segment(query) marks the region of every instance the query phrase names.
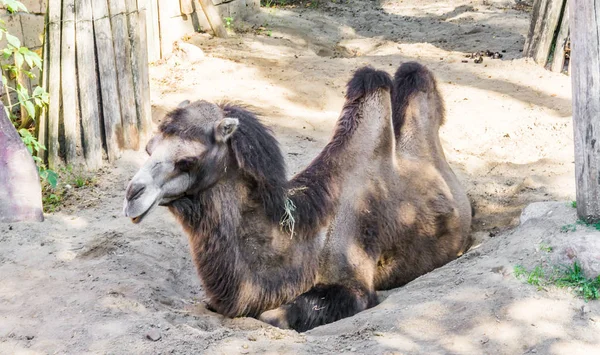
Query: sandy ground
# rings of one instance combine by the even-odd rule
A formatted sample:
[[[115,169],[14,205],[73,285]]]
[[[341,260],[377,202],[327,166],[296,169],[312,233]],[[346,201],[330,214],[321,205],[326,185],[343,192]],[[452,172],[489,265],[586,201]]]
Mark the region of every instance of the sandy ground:
[[[600,310],[597,302],[585,303],[563,290],[536,290],[511,274],[516,263],[531,267],[537,262],[552,257],[538,248],[543,241],[560,250],[575,234],[559,232],[563,225],[575,222],[574,210],[567,205],[574,195],[570,78],[547,71],[520,56],[530,16],[507,1],[455,1],[411,0],[382,2],[353,0],[326,4],[320,9],[265,9],[245,22],[234,20],[236,35],[222,41],[200,33],[185,39],[203,50],[204,55],[182,53],[151,67],[152,103],[157,124],[165,111],[185,99],[234,100],[256,107],[277,134],[292,174],[304,167],[325,146],[343,102],[344,86],[356,68],[367,64],[393,73],[401,62],[416,60],[428,66],[437,76],[447,107],[447,123],[440,132],[448,160],[467,189],[477,210],[473,228],[479,244],[463,257],[399,289],[381,295],[382,304],[359,315],[303,334],[273,328],[253,319],[227,319],[205,310],[203,291],[190,259],[186,238],[167,210],[157,210],[140,225],[133,225],[120,213],[126,184],[146,158],[144,152],[127,152],[114,167],[107,168],[86,188],[70,190],[62,206],[43,223],[0,225],[0,354],[8,353],[140,353],[302,353],[515,354],[524,353],[567,354],[600,352]],[[516,228],[522,208],[533,201],[565,201],[537,208],[545,212]],[[468,52],[486,49],[505,52],[501,60],[484,59],[483,64],[463,63]],[[595,232],[579,227],[582,238]]]

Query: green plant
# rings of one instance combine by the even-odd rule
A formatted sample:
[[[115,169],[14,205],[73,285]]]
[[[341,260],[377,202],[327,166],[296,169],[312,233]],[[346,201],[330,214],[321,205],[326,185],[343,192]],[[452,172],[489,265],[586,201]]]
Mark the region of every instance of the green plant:
[[[577,296],[581,297],[586,301],[600,299],[600,276],[593,278],[586,278],[579,263],[575,261],[571,266],[564,266],[555,268],[555,272],[550,276],[546,275],[541,265],[536,266],[531,272],[527,271],[523,266],[517,264],[514,268],[514,274],[516,278],[524,278],[526,282],[540,289],[547,285],[554,285],[560,288],[570,288]]]
[[[561,228],[561,232],[565,233],[570,232],[575,232],[577,224],[575,223],[571,224],[563,225]]]
[[[1,67],[2,74],[1,78],[4,88],[6,100],[5,110],[7,115],[16,127],[23,141],[37,165],[40,178],[55,188],[57,181],[57,173],[47,168],[43,161],[37,155],[41,150],[45,150],[45,146],[41,145],[33,134],[34,124],[42,108],[49,103],[49,95],[42,87],[36,86],[31,93],[23,81],[25,77],[32,79],[36,78],[34,70],[42,70],[42,60],[37,53],[22,45],[20,39],[9,33],[4,21],[0,20],[0,39],[6,38],[6,44],[4,48],[0,48],[3,60]],[[26,7],[18,0],[0,0],[10,13],[20,11],[27,12]],[[12,102],[11,94],[16,94],[16,102]],[[21,111],[20,118],[16,114],[17,108]]]
[[[571,288],[575,293],[586,301],[600,299],[600,276],[593,279],[586,278],[580,265],[575,261],[572,266],[566,267],[561,272],[562,275],[556,279],[556,286],[564,288]]]
[[[540,243],[539,247],[541,251],[544,251],[548,253],[552,252],[553,249],[552,246],[549,245],[545,243]]]
[[[577,202],[576,201],[572,201],[571,203],[571,207],[576,208],[577,208]]]
[[[534,268],[534,270],[527,275],[527,283],[528,283],[539,288],[538,289],[542,287],[545,283],[545,276],[543,268],[539,265]]]
[[[514,273],[515,277],[519,278],[520,277],[526,274],[527,272],[523,266],[521,265],[518,265],[514,266]]]
[[[233,21],[234,20],[233,17],[226,17],[224,18],[225,22],[225,27],[228,29],[232,29]]]

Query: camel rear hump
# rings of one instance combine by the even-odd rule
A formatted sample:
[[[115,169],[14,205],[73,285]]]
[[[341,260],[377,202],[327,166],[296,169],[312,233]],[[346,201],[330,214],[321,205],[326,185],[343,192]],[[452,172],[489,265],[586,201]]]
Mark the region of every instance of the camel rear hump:
[[[421,120],[425,119],[430,122],[420,122],[420,124],[427,124],[436,128],[444,124],[445,118],[445,109],[443,100],[438,90],[436,80],[432,72],[424,66],[415,62],[408,62],[402,64],[395,73],[394,77],[392,97],[393,105],[393,119],[395,136],[399,137],[403,130],[412,131],[416,128],[410,127],[403,128],[408,125],[415,125],[414,119],[417,118]]]

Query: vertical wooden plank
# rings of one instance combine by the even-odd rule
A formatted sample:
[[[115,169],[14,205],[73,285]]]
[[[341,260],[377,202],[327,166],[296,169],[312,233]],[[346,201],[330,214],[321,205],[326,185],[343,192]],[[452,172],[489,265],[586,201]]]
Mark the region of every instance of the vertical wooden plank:
[[[565,0],[567,4],[564,11],[562,21],[560,25],[560,29],[557,37],[551,65],[551,70],[554,72],[560,72],[558,73],[566,72],[565,63],[565,51],[569,38],[570,31],[569,30],[569,10],[568,6],[569,0]]]
[[[51,169],[55,169],[60,165],[59,148],[59,135],[60,101],[61,63],[61,0],[48,0],[48,33],[49,55],[45,62],[45,71],[48,71],[48,89],[49,95],[48,118],[48,140],[47,144],[48,154],[48,164]]]
[[[228,35],[221,18],[211,0],[198,0],[200,5],[204,12],[212,28],[214,33],[217,37],[226,38]]]
[[[137,126],[137,117],[133,79],[131,57],[131,45],[129,39],[129,35],[126,14],[126,3],[122,0],[109,0],[109,9],[111,21],[114,48],[119,91],[123,129],[123,137],[125,147],[137,150],[139,147],[139,134]]]
[[[188,15],[192,14],[194,12],[193,5],[193,0],[180,0],[180,8],[181,14]]]
[[[147,89],[149,95],[149,84],[147,83],[148,71],[148,67],[146,43],[146,27],[140,25],[140,15],[137,9],[137,5],[136,0],[126,0],[126,6],[127,12],[129,37],[131,46],[131,59],[136,109],[138,121],[138,126],[140,142],[144,144],[150,130],[151,118],[149,97],[144,97]],[[142,45],[142,33],[143,32],[144,42]]]
[[[571,48],[573,104],[573,114],[577,211],[579,218],[589,223],[600,221],[600,75],[600,1],[576,0],[570,0],[571,26]]]
[[[142,117],[141,117],[143,129],[141,133],[144,143],[149,139],[152,133],[152,118],[150,93],[149,72],[149,63],[147,47],[148,46],[146,21],[147,17],[145,8],[140,8],[139,13],[140,50],[137,54],[140,56],[139,61],[141,64],[138,80],[141,90]]]
[[[75,49],[75,25],[74,0],[62,0],[62,31],[61,35],[62,39],[61,56],[61,83],[62,115],[64,128],[65,148],[65,159],[67,164],[75,164],[77,159],[76,150],[78,141],[77,128],[77,93]]]
[[[41,110],[37,124],[37,134],[38,142],[46,148],[45,150],[38,150],[37,155],[44,163],[47,157],[48,141],[48,107],[44,106]],[[49,58],[49,16],[46,10],[45,19],[45,25],[42,58],[42,73],[41,71],[42,79],[41,86],[47,93],[49,89],[48,86],[49,66],[48,68]]]
[[[87,168],[91,170],[96,170],[102,166],[102,147],[99,110],[97,92],[96,62],[94,48],[94,37],[92,19],[92,9],[91,0],[76,0],[75,6],[76,14],[76,49],[78,88],[82,128],[83,146],[83,152]]]
[[[525,42],[524,51],[525,56],[533,58],[538,64],[546,65],[551,49],[556,29],[560,25],[559,21],[561,13],[564,7],[565,0],[535,0],[534,5],[531,23],[528,35]]]
[[[92,7],[94,22],[95,43],[97,56],[98,70],[98,79],[100,86],[100,96],[107,154],[109,161],[113,161],[119,157],[123,143],[123,133],[121,113],[121,106],[118,88],[117,69],[114,50],[112,33],[107,0],[94,0]]]
[[[140,24],[144,24],[146,27],[147,57],[149,62],[153,62],[160,59],[160,44],[158,28],[159,26],[158,21],[157,4],[157,0],[138,0],[137,3],[140,16]]]

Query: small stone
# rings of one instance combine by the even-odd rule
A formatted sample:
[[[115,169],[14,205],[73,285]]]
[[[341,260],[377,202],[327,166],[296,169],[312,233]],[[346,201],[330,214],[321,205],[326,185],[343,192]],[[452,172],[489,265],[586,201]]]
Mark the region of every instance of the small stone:
[[[158,330],[154,329],[152,329],[146,334],[146,338],[152,341],[157,341],[161,339],[161,335]]]
[[[33,335],[26,335],[26,339],[29,340],[31,340],[35,338],[35,336]]]
[[[244,349],[248,349],[249,346],[247,344],[243,344],[242,347]]]

